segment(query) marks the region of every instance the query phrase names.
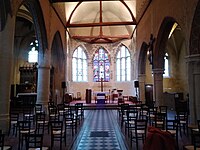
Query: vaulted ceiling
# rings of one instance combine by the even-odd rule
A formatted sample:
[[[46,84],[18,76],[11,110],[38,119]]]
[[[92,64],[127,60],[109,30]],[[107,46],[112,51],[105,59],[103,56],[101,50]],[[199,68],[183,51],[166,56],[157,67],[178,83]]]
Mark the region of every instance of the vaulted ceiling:
[[[64,15],[66,23],[65,22],[66,29],[69,33],[71,38],[82,41],[90,43],[112,43],[126,39],[131,39],[138,23],[152,0],[102,0],[98,1],[84,0],[80,1],[76,0],[50,0],[54,9],[61,18],[63,17],[63,13],[65,13]]]

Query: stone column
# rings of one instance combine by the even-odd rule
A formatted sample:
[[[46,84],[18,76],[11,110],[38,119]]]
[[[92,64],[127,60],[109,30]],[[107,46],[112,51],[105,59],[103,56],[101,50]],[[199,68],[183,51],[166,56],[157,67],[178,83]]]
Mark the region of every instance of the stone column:
[[[188,80],[189,86],[189,101],[190,119],[190,123],[192,124],[196,124],[196,120],[199,119],[200,119],[200,86],[200,54],[195,55],[189,56],[187,57],[188,71],[188,76],[189,82]]]
[[[142,100],[142,103],[145,103],[145,81],[146,75],[144,74],[140,74],[138,75],[139,85],[139,98],[141,102]]]
[[[37,90],[37,102],[38,104],[42,104],[44,108],[44,109],[47,113],[47,108],[49,99],[50,89],[50,58],[50,54],[49,50],[46,50],[44,54],[40,54],[43,52],[39,50],[39,58],[38,73]]]
[[[1,69],[0,78],[0,129],[1,129],[5,132],[9,131],[8,130],[9,113],[10,99],[10,88],[12,76],[12,71],[13,55],[14,36],[15,23],[15,19],[8,16],[6,25],[3,31],[0,32],[0,71]]]
[[[153,75],[154,83],[153,88],[154,86],[154,96],[155,106],[158,106],[163,105],[163,76],[164,70],[162,69],[153,69],[152,72],[153,70]]]

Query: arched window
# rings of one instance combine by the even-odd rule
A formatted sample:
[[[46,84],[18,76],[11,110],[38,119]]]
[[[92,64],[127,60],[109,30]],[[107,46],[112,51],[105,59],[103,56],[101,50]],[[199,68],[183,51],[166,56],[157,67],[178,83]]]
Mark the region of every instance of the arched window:
[[[73,54],[72,63],[72,80],[78,82],[84,81],[83,82],[88,80],[87,69],[87,58],[85,53],[82,47],[79,46],[74,52]]]
[[[169,58],[168,53],[165,53],[164,60],[164,72],[163,76],[165,77],[169,77],[169,63],[168,56]]]
[[[119,50],[117,54],[116,61],[116,77],[117,81],[130,81],[131,79],[131,74],[130,76],[131,70],[130,71],[131,67],[131,63],[129,50],[123,45],[119,47]]]
[[[103,48],[101,48],[95,52],[95,55],[93,61],[93,81],[95,82],[103,80],[104,81],[110,81],[110,63],[107,51]]]
[[[30,45],[31,49],[28,53],[28,62],[30,63],[34,63],[38,62],[38,42],[36,39],[33,43],[32,41]]]

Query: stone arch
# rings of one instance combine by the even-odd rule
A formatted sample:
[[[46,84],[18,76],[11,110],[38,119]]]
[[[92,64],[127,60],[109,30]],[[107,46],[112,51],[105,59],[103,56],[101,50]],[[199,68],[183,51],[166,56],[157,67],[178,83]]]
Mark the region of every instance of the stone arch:
[[[143,42],[141,46],[140,51],[138,62],[138,73],[141,74],[145,74],[146,66],[146,59],[147,55],[148,45],[146,42]]]
[[[27,1],[25,0],[22,2],[22,6],[23,5],[28,9],[31,14],[33,18],[33,21],[35,29],[37,39],[39,42],[39,53],[44,55],[46,49],[47,51],[48,47],[47,36],[45,24],[43,16],[43,14],[40,4],[38,0],[31,0]]]
[[[63,47],[61,36],[59,31],[57,31],[54,36],[52,44],[52,48],[51,55],[52,53],[51,57],[56,59],[54,60],[57,62],[59,70],[62,70],[63,66],[64,68],[65,61],[65,57]]]
[[[72,50],[71,57],[73,58],[74,51],[79,47],[83,48],[83,50],[85,53],[88,60],[89,60],[89,54],[85,46],[80,44],[81,45],[77,45],[73,51]]]
[[[128,50],[130,54],[131,59],[132,58],[132,54],[128,46],[122,43],[120,43],[117,47],[116,53],[114,55],[114,59],[116,59],[118,53],[120,49],[118,49],[122,46],[125,46]]]
[[[157,37],[155,47],[153,51],[153,64],[152,68],[155,69],[155,68],[158,69],[163,69],[164,67],[164,60],[165,50],[164,50],[166,46],[169,34],[171,30],[174,23],[176,22],[174,18],[170,17],[165,17],[160,27]]]
[[[199,1],[196,7],[196,8],[192,24],[190,37],[189,48],[189,54],[192,55],[196,54],[200,54],[200,1]]]
[[[53,99],[55,96],[55,92],[56,90],[61,91],[61,87],[60,84],[65,78],[65,62],[66,64],[65,57],[63,47],[61,36],[59,31],[57,31],[54,36],[53,39],[51,50],[51,62],[50,79],[50,92]]]

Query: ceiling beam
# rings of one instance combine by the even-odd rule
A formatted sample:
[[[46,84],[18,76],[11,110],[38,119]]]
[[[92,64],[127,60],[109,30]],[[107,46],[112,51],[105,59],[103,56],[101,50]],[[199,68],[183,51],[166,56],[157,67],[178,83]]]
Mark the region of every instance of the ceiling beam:
[[[71,23],[66,25],[67,28],[80,27],[88,27],[103,26],[116,26],[131,25],[136,25],[136,22],[130,21],[126,21],[122,22],[105,22],[91,23],[85,23],[75,24]]]
[[[75,35],[73,36],[72,37],[72,38],[81,39],[88,38],[92,39],[93,38],[103,38],[101,39],[106,38],[124,38],[129,39],[130,37],[130,35],[124,35],[110,36],[103,35],[99,36],[83,36]]]
[[[100,0],[50,0],[48,0],[52,3],[56,3],[63,2],[82,2],[80,1],[85,2],[95,2]],[[117,0],[101,0],[102,1],[119,1]]]

